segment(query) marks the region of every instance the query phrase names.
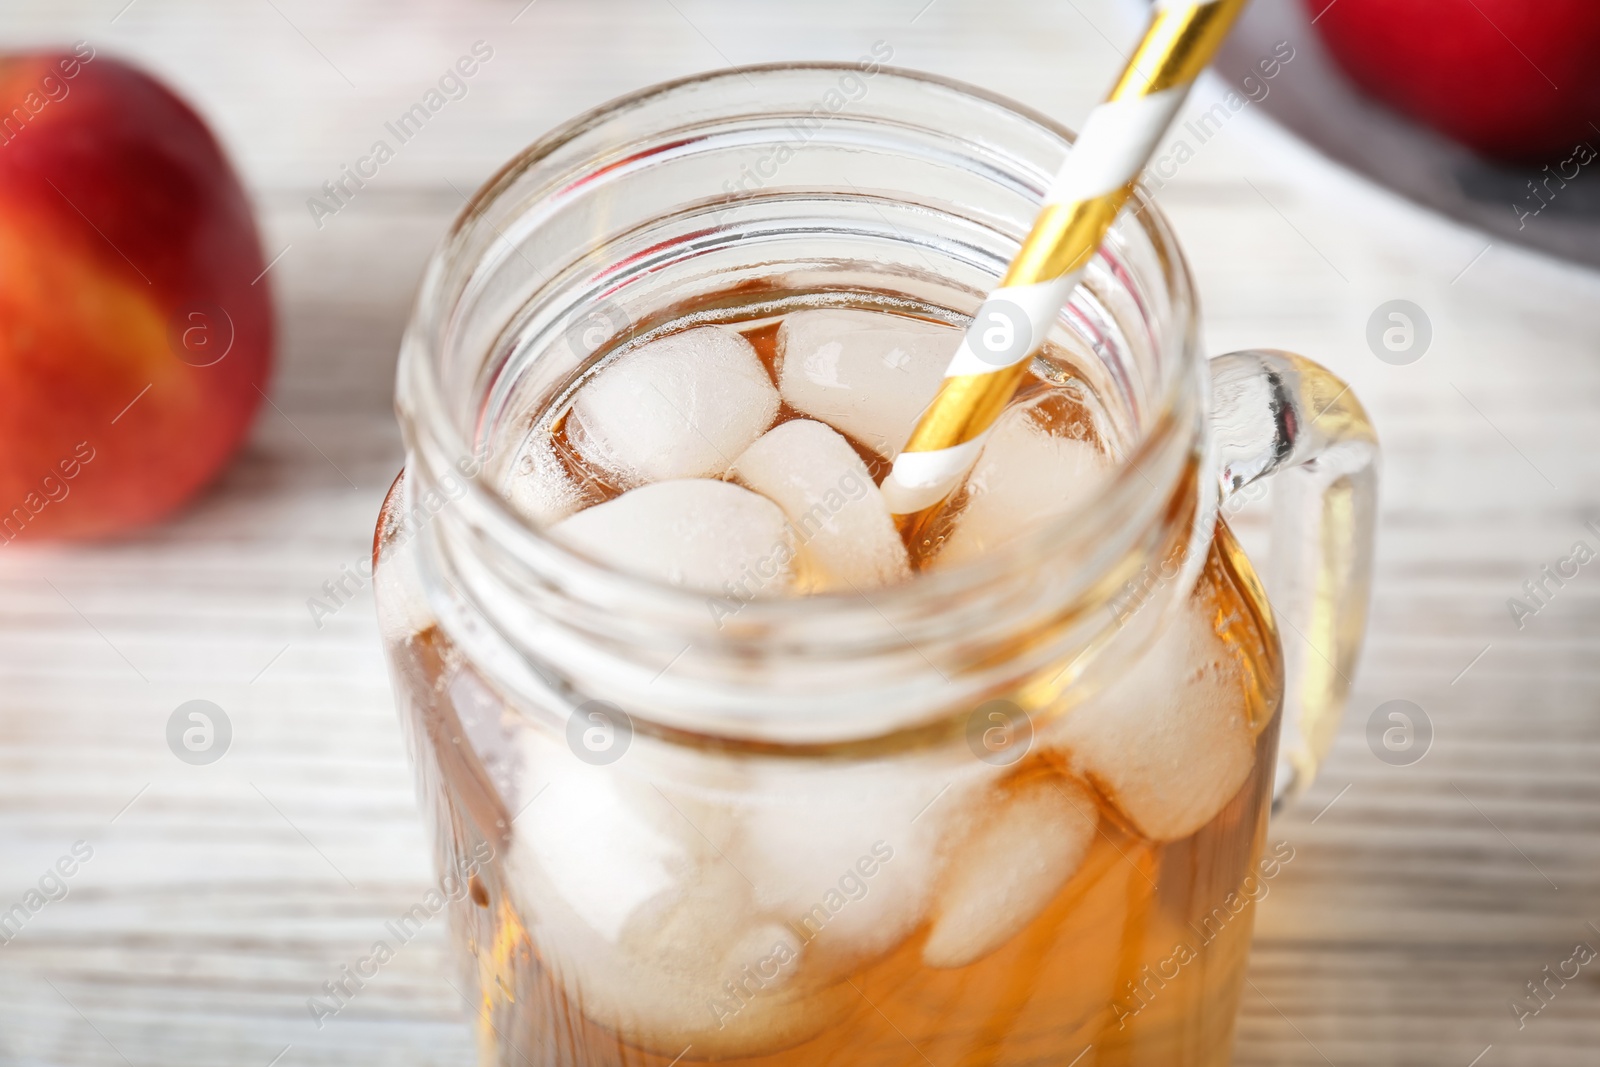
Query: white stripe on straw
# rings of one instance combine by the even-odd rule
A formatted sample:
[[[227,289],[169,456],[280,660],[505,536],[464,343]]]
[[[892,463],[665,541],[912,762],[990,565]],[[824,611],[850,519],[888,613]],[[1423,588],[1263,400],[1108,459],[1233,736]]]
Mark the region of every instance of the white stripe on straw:
[[[1079,280],[1093,249],[1084,247],[1080,264],[1059,276],[995,288],[974,317],[946,371],[945,379],[971,378],[934,398],[907,450],[900,453],[881,488],[892,514],[913,515],[938,503],[954,489],[976,459],[993,425],[975,426],[969,419],[993,417],[995,390],[1016,379],[1012,376],[986,384],[982,380],[1026,361],[1039,350]],[[1221,35],[1184,36],[1197,24],[1225,30],[1244,3],[1238,0],[1162,0],[1144,41],[1166,51],[1156,65],[1176,63],[1185,80],[1158,91],[1124,95],[1128,77],[1137,76],[1144,86],[1154,85],[1157,72],[1129,66],[1112,99],[1098,105],[1091,113],[1044,200],[1043,210],[1077,204],[1104,210],[1143,169],[1192,87],[1194,58],[1208,59]],[[1042,230],[1035,230],[1016,261],[1032,267],[1051,260],[1026,259],[1030,243],[1071,238],[1041,238]],[[1179,8],[1192,18],[1188,22],[1165,20],[1164,15]]]

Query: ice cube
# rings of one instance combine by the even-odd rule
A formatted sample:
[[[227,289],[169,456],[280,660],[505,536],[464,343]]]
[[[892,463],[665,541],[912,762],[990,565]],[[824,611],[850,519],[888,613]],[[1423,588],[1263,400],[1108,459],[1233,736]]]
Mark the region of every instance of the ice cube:
[[[954,527],[937,556],[939,566],[965,562],[992,550],[1048,521],[1080,508],[1108,477],[1110,466],[1104,454],[1091,442],[1058,435],[1049,430],[1040,407],[1053,399],[1049,397],[1013,408],[1001,416],[955,503],[965,502],[956,517]]]
[[[729,472],[734,480],[776,502],[788,517],[800,553],[799,568],[816,591],[872,587],[903,580],[909,576],[908,556],[881,495],[863,461],[844,437],[824,424],[809,420],[793,420],[760,436],[735,462]]]
[[[1094,799],[1084,787],[1066,775],[1034,774],[1020,782],[999,786],[982,808],[968,802],[974,817],[959,843],[951,851],[933,905],[933,921],[921,955],[927,965],[940,968],[960,968],[990,954],[1019,932],[1051,902],[1081,865],[1095,836],[1098,817]]]
[[[554,442],[546,431],[536,428],[525,442],[506,479],[505,495],[512,508],[536,526],[545,527],[574,513],[593,500],[570,474],[556,454]]]
[[[784,400],[803,413],[828,424],[888,457],[900,452],[921,413],[934,396],[961,338],[958,332],[946,326],[886,313],[844,309],[811,309],[788,314],[778,330],[779,386]]]
[[[747,874],[733,864],[742,830],[735,797],[676,786],[643,743],[630,748],[623,761],[598,767],[577,762],[552,733],[530,730],[524,736],[524,765],[548,780],[518,815],[504,864],[510,889],[546,969],[587,1017],[631,1042],[671,1058],[691,1044],[706,1057],[752,1055],[793,1045],[838,1022],[858,1000],[848,987],[806,979],[807,948],[782,915],[760,907]]]
[[[1107,688],[1064,716],[1050,739],[1066,747],[1077,770],[1097,786],[1145,837],[1158,841],[1180,840],[1213,819],[1246,782],[1255,759],[1254,734],[1248,717],[1250,674],[1239,650],[1224,641],[1213,624],[1214,604],[1204,588],[1178,606],[1143,658],[1123,669]]]
[[[550,527],[549,535],[615,568],[713,595],[768,596],[784,592],[792,580],[795,548],[790,527],[780,507],[760,495],[727,482],[704,479],[684,479],[649,484],[564,519]]]
[[[617,942],[627,921],[649,901],[666,893],[693,861],[693,841],[662,826],[666,815],[648,794],[641,796],[634,783],[605,766],[594,766],[569,758],[552,758],[546,753],[536,753],[541,771],[550,776],[539,792],[538,811],[516,821],[515,837],[557,893],[587,926],[609,942]]]
[[[892,951],[923,922],[948,814],[961,811],[969,788],[943,765],[921,768],[909,759],[892,766],[852,761],[834,766],[762,767],[741,788],[748,801],[731,858],[754,882],[756,903],[766,912],[784,917],[805,945],[807,975],[812,981],[834,979]]]
[[[638,347],[602,369],[577,392],[568,421],[568,435],[580,457],[604,473],[620,489],[657,481],[718,475],[773,422],[781,401],[753,345],[740,334],[721,326],[707,326],[671,335]]]

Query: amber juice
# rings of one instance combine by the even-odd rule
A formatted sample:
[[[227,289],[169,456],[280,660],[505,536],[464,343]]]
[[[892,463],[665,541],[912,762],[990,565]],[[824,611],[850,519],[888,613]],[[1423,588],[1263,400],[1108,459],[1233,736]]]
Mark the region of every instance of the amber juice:
[[[1281,678],[1277,640],[1257,578],[1220,520],[1193,587],[1164,631],[1102,691],[1039,708],[1024,755],[999,762],[975,758],[962,723],[919,737],[926,759],[899,779],[893,751],[787,753],[639,726],[630,756],[598,768],[574,759],[559,724],[535,722],[436,626],[409,622],[379,581],[391,662],[444,869],[471,873],[471,893],[453,905],[452,921],[470,959],[483,1064],[667,1067],[696,1061],[762,1067],[813,1065],[1143,1065],[1215,1067],[1228,1063],[1256,901],[1286,856],[1262,851],[1272,784]],[[1064,354],[1042,362],[1018,400],[1043,432],[1097,441],[1094,407]],[[557,409],[530,419],[598,502],[619,494],[563,444],[563,413]],[[961,521],[960,494],[948,514],[908,536],[913,570],[937,566],[941,542]],[[376,550],[380,576],[407,531],[402,477],[386,502]],[[775,374],[777,318],[736,322]],[[888,465],[871,447],[851,441],[878,482]],[[1116,611],[1138,610],[1143,592],[1131,584]],[[996,694],[1035,713],[1038,694]],[[873,780],[856,798],[852,775]],[[802,417],[786,402],[777,421]]]

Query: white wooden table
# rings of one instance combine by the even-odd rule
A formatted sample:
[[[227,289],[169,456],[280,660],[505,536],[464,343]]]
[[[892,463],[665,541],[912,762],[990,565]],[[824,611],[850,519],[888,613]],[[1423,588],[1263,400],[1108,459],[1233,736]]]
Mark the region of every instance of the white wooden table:
[[[0,1065],[467,1065],[472,1045],[441,923],[424,930],[339,1017],[316,1029],[305,1002],[427,890],[427,856],[366,593],[316,628],[305,601],[367,549],[379,500],[402,458],[390,408],[395,347],[423,261],[463,197],[516,150],[559,121],[627,90],[706,67],[794,58],[852,59],[882,38],[898,63],[978,82],[1077,124],[1114,72],[1134,26],[1131,0],[847,0],[782,5],[706,0],[229,0],[13,0],[0,15],[0,48],[86,39],[158,70],[197,103],[238,161],[260,209],[283,324],[280,366],[249,446],[221,482],[178,520],[113,545],[0,552],[0,908],[7,907],[80,839],[94,855],[0,955]],[[1504,603],[1600,518],[1600,277],[1500,246],[1332,174],[1245,112],[1199,149],[1161,193],[1200,278],[1212,351],[1257,345],[1298,348],[1348,377],[1373,414],[1388,449],[1373,624],[1345,732],[1312,798],[1273,827],[1297,855],[1260,908],[1253,969],[1239,1026],[1239,1064],[1579,1067],[1600,1056],[1600,961],[1519,1027],[1509,1004],[1583,940],[1600,949],[1600,569],[1587,567],[1519,632]],[[496,50],[472,84],[344,210],[317,229],[304,202],[478,39]],[[1385,765],[1367,747],[1366,718],[1379,703],[1403,697],[1425,708],[1436,734],[1429,754],[1411,767]],[[214,700],[233,722],[232,748],[219,763],[188,767],[166,748],[165,721],[180,702]],[[1432,349],[1409,367],[1380,363],[1363,340],[1372,310],[1395,297],[1415,301],[1432,320]]]

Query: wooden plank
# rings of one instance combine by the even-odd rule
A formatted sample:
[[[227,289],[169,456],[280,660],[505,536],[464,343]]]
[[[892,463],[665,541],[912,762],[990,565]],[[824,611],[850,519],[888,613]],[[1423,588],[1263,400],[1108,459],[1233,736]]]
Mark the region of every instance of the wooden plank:
[[[526,141],[584,108],[651,81],[725,63],[857,55],[878,38],[893,42],[897,60],[984,84],[1077,122],[1115,69],[1130,23],[1117,4],[937,3],[770,5],[644,0],[588,5],[546,0],[398,6],[373,2],[210,5],[194,0],[74,1],[5,11],[0,26],[13,44],[84,37],[155,67],[199,101],[239,160],[260,206],[282,310],[283,359],[246,454],[196,507],[168,525],[113,545],[0,553],[0,901],[9,901],[79,838],[97,850],[70,890],[0,952],[0,1064],[324,1064],[466,1064],[473,1045],[442,926],[426,928],[342,1016],[317,1031],[304,1000],[425,891],[430,872],[366,593],[316,628],[304,601],[366,549],[378,502],[401,459],[390,409],[394,353],[422,263],[467,192]],[[1227,127],[1160,193],[1199,278],[1211,351],[1261,344],[1303,350],[1347,377],[1372,413],[1386,444],[1383,517],[1372,628],[1346,727],[1313,796],[1272,828],[1298,850],[1260,910],[1256,951],[1239,1025],[1239,1064],[1323,1064],[1590,1065],[1600,1037],[1600,984],[1576,981],[1520,1031],[1508,1003],[1600,922],[1600,667],[1600,576],[1586,570],[1519,631],[1504,603],[1600,515],[1600,461],[1592,434],[1600,408],[1600,279],[1420,218],[1414,209],[1338,184],[1244,116]],[[304,202],[462,50],[481,37],[498,50],[479,81],[346,210],[316,229]],[[185,767],[166,751],[162,730],[173,707],[196,696],[220,703],[236,729],[230,755],[210,767]],[[1417,701],[1435,727],[1434,748],[1414,767],[1384,766],[1366,747],[1366,716],[1393,697]],[[1367,316],[1396,296],[1422,304],[1435,325],[1432,351],[1408,368],[1382,364],[1364,344]]]

